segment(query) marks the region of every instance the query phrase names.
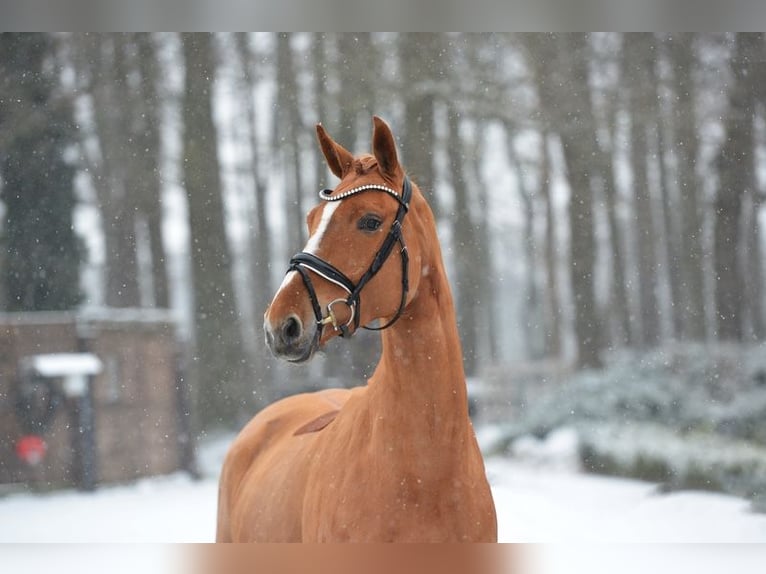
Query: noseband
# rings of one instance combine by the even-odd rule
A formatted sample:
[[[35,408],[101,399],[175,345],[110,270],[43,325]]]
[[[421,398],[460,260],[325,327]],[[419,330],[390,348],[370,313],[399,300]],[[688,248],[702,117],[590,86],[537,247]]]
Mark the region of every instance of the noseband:
[[[341,271],[328,262],[308,252],[300,252],[291,259],[288,271],[295,271],[299,273],[308,292],[317,323],[315,341],[319,341],[325,324],[331,324],[341,337],[348,337],[360,327],[360,297],[362,289],[379,271],[391,253],[395,243],[399,243],[402,265],[402,291],[400,304],[395,316],[384,325],[376,327],[362,326],[369,330],[383,330],[394,324],[401,315],[405,306],[409,287],[408,280],[408,264],[409,258],[402,231],[402,224],[409,207],[412,191],[410,181],[405,175],[401,196],[392,189],[382,185],[370,184],[357,187],[331,197],[332,190],[323,190],[319,195],[323,201],[339,201],[356,194],[369,191],[383,192],[396,199],[399,205],[395,219],[386,237],[367,270],[356,284]],[[349,296],[331,301],[327,306],[327,316],[324,316],[308,270],[345,290]],[[351,316],[345,324],[338,324],[333,307],[339,303],[344,303],[350,310]],[[350,324],[354,324],[354,331],[349,330]]]

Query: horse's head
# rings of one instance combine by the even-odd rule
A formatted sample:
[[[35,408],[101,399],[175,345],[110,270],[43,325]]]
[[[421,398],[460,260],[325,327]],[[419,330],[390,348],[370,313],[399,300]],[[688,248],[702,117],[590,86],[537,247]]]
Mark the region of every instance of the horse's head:
[[[413,195],[417,190],[411,185],[398,161],[393,135],[385,121],[374,117],[373,154],[356,157],[336,142],[318,124],[317,132],[320,145],[330,169],[341,180],[336,189],[321,191],[319,204],[310,211],[307,218],[309,238],[304,250],[290,261],[289,270],[266,312],[264,326],[267,344],[276,356],[297,363],[309,360],[317,349],[334,336],[350,336],[358,328],[378,319],[384,328],[398,319],[417,288],[420,277],[420,247],[414,231]],[[418,205],[423,197],[417,196]]]

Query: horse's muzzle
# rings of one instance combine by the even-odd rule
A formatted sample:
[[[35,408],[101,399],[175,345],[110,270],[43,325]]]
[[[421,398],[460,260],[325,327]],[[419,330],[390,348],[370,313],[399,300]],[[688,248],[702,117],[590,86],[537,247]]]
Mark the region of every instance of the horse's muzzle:
[[[274,356],[292,363],[303,363],[311,359],[318,346],[317,330],[316,325],[310,324],[307,329],[297,315],[291,314],[282,319],[277,325],[272,325],[268,318],[264,323],[264,328],[266,343]]]

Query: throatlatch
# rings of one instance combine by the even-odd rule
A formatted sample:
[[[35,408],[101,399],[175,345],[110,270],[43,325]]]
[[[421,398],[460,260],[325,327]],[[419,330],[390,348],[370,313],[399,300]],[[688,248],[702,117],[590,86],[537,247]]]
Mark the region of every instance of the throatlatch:
[[[319,197],[325,201],[339,201],[356,194],[369,191],[383,192],[396,199],[399,205],[395,219],[385,239],[373,259],[369,267],[356,284],[341,271],[328,262],[308,252],[298,252],[290,261],[289,271],[298,271],[308,292],[317,322],[317,331],[314,338],[319,339],[325,324],[331,324],[341,337],[348,337],[359,328],[360,318],[360,297],[363,287],[376,275],[390,255],[395,244],[399,242],[402,265],[402,294],[399,307],[395,315],[385,325],[376,327],[362,326],[369,330],[383,330],[394,324],[401,315],[405,306],[409,288],[408,273],[409,258],[402,231],[403,220],[409,208],[412,191],[410,180],[405,175],[401,195],[389,187],[383,185],[371,184],[360,186],[334,196],[331,195],[333,190],[326,189],[320,192]],[[348,293],[348,298],[334,300],[327,305],[327,316],[324,316],[308,271],[310,271],[326,280],[339,286]],[[338,324],[333,308],[338,302],[347,305],[351,313],[349,320],[344,324]],[[353,332],[348,329],[353,323],[354,327]]]

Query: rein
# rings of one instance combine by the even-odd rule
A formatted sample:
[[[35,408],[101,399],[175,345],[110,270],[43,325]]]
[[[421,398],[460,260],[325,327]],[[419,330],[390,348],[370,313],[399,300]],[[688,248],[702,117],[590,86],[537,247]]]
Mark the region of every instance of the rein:
[[[330,202],[339,201],[356,194],[369,191],[383,192],[396,199],[399,205],[395,219],[387,235],[369,267],[356,284],[341,271],[328,262],[308,252],[299,252],[290,260],[288,272],[295,271],[299,273],[308,292],[317,323],[316,342],[320,339],[324,325],[329,324],[345,338],[351,336],[360,326],[360,298],[362,289],[379,271],[391,253],[395,244],[399,242],[402,265],[402,293],[399,308],[393,317],[385,325],[376,327],[362,326],[368,330],[383,330],[393,325],[400,317],[404,309],[409,288],[408,273],[409,258],[402,231],[403,220],[409,208],[412,191],[410,180],[405,175],[401,195],[387,186],[372,184],[360,186],[334,196],[330,195],[333,190],[324,190],[319,193],[320,199]],[[339,286],[348,293],[348,297],[334,300],[327,305],[327,316],[324,316],[308,270],[326,280]],[[337,303],[343,303],[351,310],[351,316],[345,324],[338,324],[333,308]],[[350,324],[354,324],[354,331],[349,330]]]

